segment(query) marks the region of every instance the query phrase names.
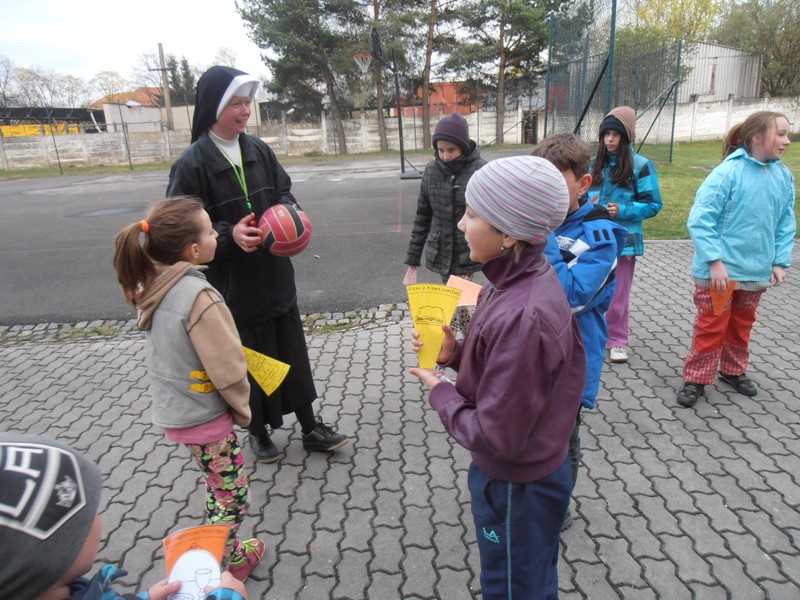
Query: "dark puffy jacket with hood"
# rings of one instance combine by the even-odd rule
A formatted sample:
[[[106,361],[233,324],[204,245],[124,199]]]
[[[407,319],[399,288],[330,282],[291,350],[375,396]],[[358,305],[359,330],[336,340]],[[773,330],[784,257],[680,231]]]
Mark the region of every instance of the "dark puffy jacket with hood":
[[[480,157],[480,149],[471,139],[469,152],[452,161],[444,162],[438,156],[427,164],[422,180],[415,219],[413,226],[405,264],[419,267],[424,247],[426,268],[441,274],[468,274],[480,271],[480,264],[470,260],[470,252],[463,235],[456,226],[465,211],[465,189],[470,177],[487,162]]]

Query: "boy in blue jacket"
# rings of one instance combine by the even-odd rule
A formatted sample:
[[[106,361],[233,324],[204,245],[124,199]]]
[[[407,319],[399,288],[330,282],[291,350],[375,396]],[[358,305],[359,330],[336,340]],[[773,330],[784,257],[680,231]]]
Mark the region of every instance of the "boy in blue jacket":
[[[587,378],[569,447],[574,488],[580,456],[580,438],[581,408],[595,409],[608,334],[604,313],[608,310],[616,288],[615,267],[627,240],[627,230],[612,220],[607,209],[587,201],[585,196],[593,179],[588,172],[591,152],[588,144],[572,133],[560,133],[543,140],[532,153],[553,163],[563,173],[570,195],[570,203],[566,219],[549,237],[544,253],[556,271],[581,330],[587,362]],[[564,523],[564,529],[572,524],[572,516],[569,510]]]

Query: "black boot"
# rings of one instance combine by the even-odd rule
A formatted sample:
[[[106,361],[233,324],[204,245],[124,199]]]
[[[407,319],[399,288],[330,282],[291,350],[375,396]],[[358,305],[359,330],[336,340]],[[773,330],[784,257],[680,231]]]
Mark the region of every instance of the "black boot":
[[[249,434],[249,440],[250,446],[255,455],[257,461],[267,463],[274,463],[283,457],[283,453],[279,451],[266,432],[260,435]]]

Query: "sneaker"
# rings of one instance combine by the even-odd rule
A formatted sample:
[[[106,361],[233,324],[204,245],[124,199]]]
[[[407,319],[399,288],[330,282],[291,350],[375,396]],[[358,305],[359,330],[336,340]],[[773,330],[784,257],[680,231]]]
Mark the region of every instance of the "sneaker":
[[[266,433],[262,435],[254,435],[250,434],[249,439],[250,446],[255,456],[257,461],[265,463],[274,463],[283,457],[283,453],[279,451],[268,435]]]
[[[754,397],[757,393],[757,385],[744,374],[735,376],[731,375],[726,375],[719,371],[718,375],[720,380],[734,387],[736,391],[746,396]]]
[[[347,444],[348,440],[347,436],[338,433],[321,421],[317,421],[316,425],[312,431],[302,437],[304,450],[309,451],[331,452]]]
[[[609,355],[610,361],[616,363],[623,363],[628,361],[628,355],[626,349],[618,346],[610,348]]]
[[[265,552],[265,542],[254,538],[241,542],[238,551],[239,556],[230,560],[227,569],[233,577],[242,582],[246,580],[252,571],[260,562]],[[237,553],[235,549],[234,553]]]
[[[704,394],[704,385],[693,383],[685,383],[677,395],[677,400],[678,404],[684,407],[693,407],[697,402],[699,397]]]

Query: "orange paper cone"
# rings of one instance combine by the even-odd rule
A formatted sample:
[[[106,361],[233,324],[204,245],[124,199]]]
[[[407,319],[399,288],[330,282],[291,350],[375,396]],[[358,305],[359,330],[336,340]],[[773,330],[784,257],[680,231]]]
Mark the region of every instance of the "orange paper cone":
[[[451,275],[448,280],[446,285],[461,290],[461,294],[457,306],[475,306],[477,302],[482,286],[476,283],[454,275]]]
[[[728,301],[731,297],[736,286],[736,281],[729,281],[727,289],[725,292],[719,291],[712,287],[709,288],[711,296],[713,311],[714,315],[720,315],[723,313]]]
[[[171,573],[173,567],[180,556],[190,550],[205,550],[216,558],[217,562],[221,562],[230,527],[223,525],[203,525],[180,530],[166,537],[163,541],[167,574]]]

